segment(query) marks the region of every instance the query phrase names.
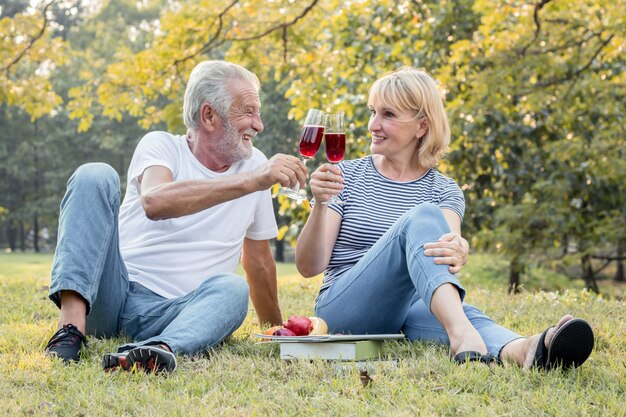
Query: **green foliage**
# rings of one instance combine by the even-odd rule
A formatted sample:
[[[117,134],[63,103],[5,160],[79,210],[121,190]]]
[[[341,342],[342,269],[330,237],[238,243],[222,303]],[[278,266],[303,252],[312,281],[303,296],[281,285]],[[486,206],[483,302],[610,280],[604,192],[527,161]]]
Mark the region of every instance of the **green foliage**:
[[[61,103],[61,97],[54,90],[48,76],[57,67],[64,64],[67,52],[66,45],[60,38],[54,38],[51,31],[47,30],[49,22],[45,16],[50,5],[40,8],[26,8],[24,3],[13,2],[2,6],[0,12],[0,103],[16,106],[27,111],[31,116],[32,120],[50,113]]]
[[[461,183],[468,205],[463,229],[476,248],[500,251],[519,264],[543,263],[565,269],[589,256],[623,256],[623,238],[626,234],[626,177],[624,40],[626,31],[624,1],[581,0],[576,2],[473,0],[414,1],[272,0],[260,7],[256,2],[191,0],[181,2],[108,0],[91,9],[74,2],[51,6],[48,14],[16,0],[3,5],[0,23],[0,102],[23,109],[33,119],[58,115],[77,121],[67,127],[84,133],[89,129],[104,138],[100,147],[127,151],[136,136],[115,129],[138,120],[143,129],[165,126],[174,133],[184,131],[180,114],[184,87],[189,71],[201,60],[226,58],[256,71],[265,86],[289,99],[288,117],[271,118],[285,113],[282,101],[266,93],[264,117],[275,134],[263,133],[276,144],[284,140],[286,146],[268,147],[264,152],[293,152],[294,127],[310,107],[345,111],[349,121],[347,158],[365,155],[369,147],[366,104],[368,88],[377,77],[404,64],[424,68],[436,77],[446,98],[453,135],[451,151],[439,168]],[[309,210],[279,197],[277,211],[286,216],[280,233],[293,242]],[[109,128],[103,118],[113,118],[115,128]]]
[[[90,96],[76,108],[76,101],[65,107],[60,106],[32,121],[33,114],[12,106],[3,105],[0,109],[0,124],[12,128],[0,130],[0,173],[5,180],[0,185],[0,205],[7,209],[2,219],[0,235],[0,241],[5,241],[14,249],[18,246],[24,246],[25,235],[30,229],[36,234],[36,225],[49,228],[54,240],[59,205],[67,180],[73,171],[82,163],[97,161],[106,162],[112,165],[122,177],[123,188],[126,170],[136,143],[145,131],[138,126],[137,120],[125,115],[118,121],[103,117],[99,106]],[[102,73],[106,68],[106,62],[114,58],[119,44],[129,45],[117,34],[127,30],[133,25],[140,26],[143,20],[149,21],[158,16],[154,8],[138,11],[135,3],[114,0],[107,3],[94,16],[70,15],[72,20],[64,21],[63,31],[54,30],[53,36],[64,38],[64,42],[73,46],[71,53],[67,51],[65,58],[69,64],[61,71],[54,71],[49,74],[47,80],[58,95],[66,100],[75,96],[77,90],[90,91],[84,82],[86,78]],[[89,115],[77,121],[72,121],[79,113]],[[142,42],[142,35],[137,31],[137,42]],[[88,124],[93,127],[90,132],[83,132]],[[97,110],[94,114],[85,110],[91,107]],[[53,20],[57,27],[62,21]],[[7,235],[5,239],[1,239],[5,230]]]
[[[624,126],[624,61],[622,51],[624,39],[623,1],[600,7],[595,1],[582,1],[567,5],[551,2],[539,5],[482,1],[475,3],[475,11],[483,17],[471,40],[457,42],[452,48],[452,58],[441,77],[448,87],[449,106],[455,140],[449,159],[455,176],[460,180],[469,202],[466,223],[472,230],[481,230],[474,241],[480,247],[493,248],[528,261],[534,258],[555,258],[574,249],[580,257],[616,246],[618,236],[626,234],[626,194],[615,191],[623,188],[626,177]]]

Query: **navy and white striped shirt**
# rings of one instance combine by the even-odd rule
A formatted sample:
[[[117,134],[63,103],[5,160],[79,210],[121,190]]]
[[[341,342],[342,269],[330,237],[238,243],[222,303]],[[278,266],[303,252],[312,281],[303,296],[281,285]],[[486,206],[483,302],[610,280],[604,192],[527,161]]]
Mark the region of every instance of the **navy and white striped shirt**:
[[[345,187],[339,195],[344,205],[331,204],[328,206],[342,216],[339,233],[328,265],[324,273],[324,278],[320,293],[326,290],[344,273],[357,263],[360,259],[396,221],[401,216],[416,205],[427,202],[435,204],[439,207],[454,210],[462,220],[465,208],[463,192],[455,182],[434,169],[430,169],[418,179],[407,182],[394,181],[383,176],[376,170],[371,155],[360,159],[344,161],[339,164],[345,180]]]

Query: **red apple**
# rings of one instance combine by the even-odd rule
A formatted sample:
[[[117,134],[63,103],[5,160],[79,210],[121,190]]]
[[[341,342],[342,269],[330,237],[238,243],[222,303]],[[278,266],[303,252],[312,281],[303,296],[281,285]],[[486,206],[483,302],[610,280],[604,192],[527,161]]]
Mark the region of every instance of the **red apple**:
[[[296,332],[295,334],[292,330],[285,328],[280,328],[273,333],[274,336],[296,336]]]
[[[291,316],[286,323],[282,324],[285,328],[290,330],[298,336],[305,336],[309,334],[311,330],[312,326],[311,320],[307,317],[297,316]]]

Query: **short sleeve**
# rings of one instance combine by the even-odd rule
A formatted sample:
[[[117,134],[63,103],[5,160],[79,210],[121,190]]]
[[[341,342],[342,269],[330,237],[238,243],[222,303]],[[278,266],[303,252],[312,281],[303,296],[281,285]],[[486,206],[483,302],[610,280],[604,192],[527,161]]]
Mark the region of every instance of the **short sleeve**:
[[[449,209],[458,214],[461,220],[463,220],[465,208],[465,202],[464,195],[457,183],[448,177],[445,185],[441,191],[437,205],[441,208]]]
[[[265,240],[277,237],[278,231],[276,221],[273,210],[272,199],[270,190],[265,190],[259,192],[256,208],[254,211],[254,217],[246,232],[246,237],[253,240]]]
[[[178,170],[177,161],[178,149],[173,136],[165,132],[155,131],[147,134],[141,139],[136,149],[128,171],[128,179],[129,183],[135,181],[148,167],[157,165],[167,167],[175,177]]]
[[[256,203],[252,221],[246,231],[246,237],[253,240],[265,240],[275,238],[278,234],[276,219],[274,212],[271,192],[268,188],[267,190],[259,191],[255,193]],[[252,160],[254,165],[258,167],[260,165],[267,162],[267,157],[261,152],[255,148]]]

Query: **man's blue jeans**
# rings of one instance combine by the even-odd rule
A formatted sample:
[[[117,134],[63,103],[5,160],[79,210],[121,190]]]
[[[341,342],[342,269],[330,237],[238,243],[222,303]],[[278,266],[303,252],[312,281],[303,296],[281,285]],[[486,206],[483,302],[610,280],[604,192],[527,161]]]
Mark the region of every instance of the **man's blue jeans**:
[[[448,271],[448,265],[434,264],[434,258],[425,256],[422,249],[425,243],[437,241],[443,234],[449,232],[449,227],[440,209],[434,204],[427,203],[419,205],[405,213],[370,249],[351,269],[346,272],[327,290],[318,297],[315,310],[317,315],[325,320],[332,331],[356,334],[397,333],[401,331],[411,340],[428,340],[450,345],[447,333],[429,309],[433,294],[438,287],[449,282],[458,288],[462,301],[465,291],[455,276]],[[463,303],[465,314],[480,334],[490,354],[497,356],[505,345],[521,336],[497,324],[478,309]]]
[[[118,174],[108,164],[94,163],[80,166],[69,180],[66,193],[62,201],[59,223],[58,242],[51,275],[50,297],[59,307],[60,303],[60,291],[71,290],[81,295],[87,303],[87,333],[99,337],[127,335],[136,342],[119,347],[120,352],[138,346],[165,343],[176,353],[191,355],[202,351],[221,342],[241,325],[247,314],[249,289],[243,278],[231,273],[225,273],[208,277],[197,289],[180,298],[167,299],[156,294],[135,282],[129,282],[127,271],[120,253],[118,231],[118,217],[120,202],[120,186]]]

